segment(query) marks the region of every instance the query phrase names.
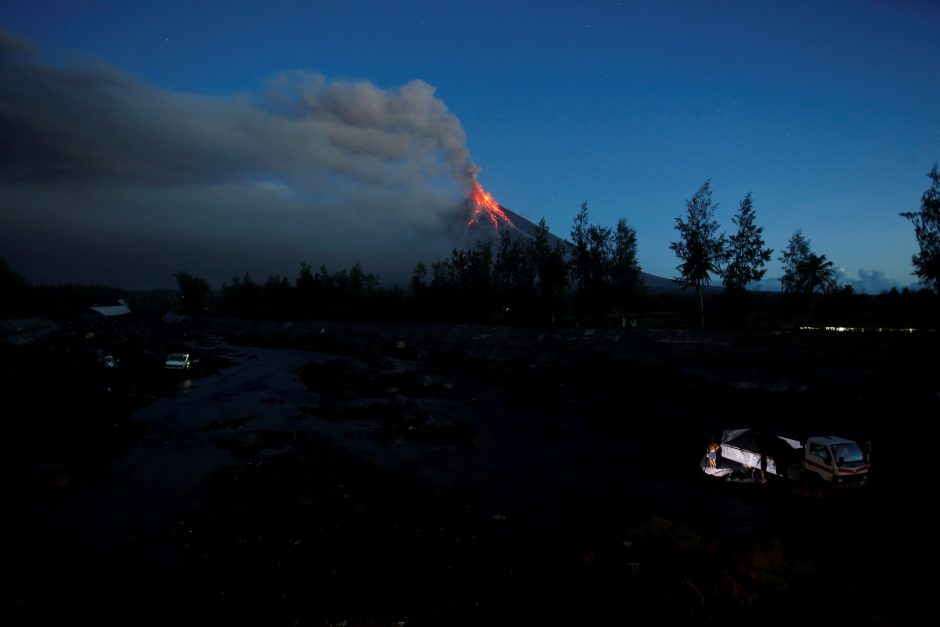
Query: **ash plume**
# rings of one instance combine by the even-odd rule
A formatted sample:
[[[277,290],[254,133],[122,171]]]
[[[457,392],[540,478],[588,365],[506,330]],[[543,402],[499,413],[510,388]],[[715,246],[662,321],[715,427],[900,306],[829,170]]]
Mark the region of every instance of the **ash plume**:
[[[272,77],[263,93],[216,96],[161,90],[106,64],[54,67],[38,61],[31,44],[0,30],[0,193],[4,199],[0,220],[0,255],[33,280],[99,282],[131,287],[172,285],[172,273],[184,269],[216,283],[247,272],[262,280],[272,272],[294,277],[301,261],[337,269],[357,262],[388,280],[406,276],[420,256],[427,259],[445,254],[453,244],[447,225],[474,182],[477,169],[471,162],[461,122],[421,79],[387,90],[366,81],[332,81],[309,71],[287,71]]]

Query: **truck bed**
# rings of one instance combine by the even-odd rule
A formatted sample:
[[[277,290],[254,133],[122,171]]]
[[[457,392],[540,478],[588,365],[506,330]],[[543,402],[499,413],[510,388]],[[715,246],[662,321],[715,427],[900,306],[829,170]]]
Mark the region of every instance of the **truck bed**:
[[[737,430],[726,433],[721,443],[720,457],[722,461],[729,460],[745,467],[762,469],[764,472],[787,478],[790,474],[790,466],[798,462],[801,449],[795,449],[785,441],[778,437],[751,430]]]

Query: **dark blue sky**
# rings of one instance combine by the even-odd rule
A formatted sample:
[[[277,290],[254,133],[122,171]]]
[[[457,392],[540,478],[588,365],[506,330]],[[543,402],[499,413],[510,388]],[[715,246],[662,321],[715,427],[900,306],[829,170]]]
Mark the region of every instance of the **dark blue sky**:
[[[613,226],[621,216],[637,229],[642,269],[671,278],[677,261],[667,246],[675,237],[674,220],[704,180],[711,179],[720,221],[727,231],[741,198],[750,190],[768,244],[776,250],[767,277],[779,277],[778,254],[797,227],[852,280],[866,279],[871,288],[912,283],[910,258],[916,247],[912,227],[897,212],[916,209],[929,181],[925,175],[940,155],[940,4],[928,1],[546,2],[175,2],[158,2],[4,2],[0,7],[0,27],[34,44],[48,67],[103,61],[158,89],[216,96],[263,92],[269,79],[285,69],[307,69],[333,80],[364,80],[392,90],[416,78],[430,84],[463,126],[472,158],[482,169],[479,179],[501,204],[532,219],[546,218],[553,232],[566,237],[581,201],[588,200],[593,222]]]

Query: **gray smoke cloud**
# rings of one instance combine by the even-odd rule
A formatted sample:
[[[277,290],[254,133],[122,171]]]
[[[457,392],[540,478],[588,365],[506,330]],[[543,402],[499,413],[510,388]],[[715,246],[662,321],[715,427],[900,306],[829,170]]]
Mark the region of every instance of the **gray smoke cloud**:
[[[837,268],[836,273],[838,283],[851,286],[856,292],[875,295],[893,288],[916,287],[910,284],[906,285],[902,284],[898,281],[888,276],[882,271],[875,269],[870,270],[860,269],[854,274],[848,272],[843,268]]]
[[[185,269],[215,283],[248,272],[261,281],[272,272],[294,277],[301,261],[337,270],[357,262],[387,280],[405,278],[419,258],[432,259],[445,255],[453,244],[452,219],[475,176],[462,126],[428,84],[417,79],[394,89],[382,89],[366,81],[331,81],[315,73],[291,70],[272,77],[264,93],[220,97],[160,90],[107,65],[55,67],[38,62],[31,44],[0,30],[0,255],[33,280],[99,282],[131,287],[173,285],[172,272]]]

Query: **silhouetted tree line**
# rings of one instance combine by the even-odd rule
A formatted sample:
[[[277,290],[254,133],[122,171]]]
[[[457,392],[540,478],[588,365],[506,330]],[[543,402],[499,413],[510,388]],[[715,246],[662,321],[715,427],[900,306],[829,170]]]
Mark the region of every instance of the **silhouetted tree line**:
[[[637,232],[621,219],[614,228],[591,224],[586,201],[575,216],[568,243],[552,237],[543,218],[530,239],[504,229],[497,241],[483,240],[467,250],[455,249],[448,258],[416,265],[407,291],[379,286],[379,276],[367,272],[358,264],[331,274],[324,265],[315,271],[304,262],[295,281],[276,274],[257,284],[248,273],[223,284],[220,292],[214,295],[206,281],[183,271],[175,273],[182,308],[190,313],[210,309],[214,315],[299,319],[346,319],[413,320],[536,324],[555,323],[625,324],[641,315],[653,316],[656,324],[689,326],[689,300],[672,293],[647,293],[637,259]],[[773,250],[765,246],[762,227],[756,225],[751,193],[746,195],[732,220],[737,229],[730,237],[719,230],[709,180],[687,201],[686,216],[675,218],[679,239],[670,246],[679,259],[677,283],[695,289],[699,323],[703,327],[706,303],[717,311],[715,326],[738,327],[752,324],[756,316],[775,326],[797,323],[936,328],[940,317],[940,297],[929,290],[893,290],[874,296],[856,294],[850,286],[837,284],[832,261],[812,250],[809,239],[798,228],[779,256],[783,269],[781,293],[749,292],[748,286],[762,278]],[[122,290],[92,285],[33,286],[0,258],[0,316],[7,318],[66,313],[97,304],[111,304],[128,295]],[[912,259],[916,275],[940,294],[940,171],[935,164],[919,212],[900,213],[913,223],[920,250]],[[713,274],[722,277],[723,293],[705,292]]]
[[[127,291],[111,287],[85,284],[34,285],[12,269],[5,259],[0,258],[0,318],[21,318],[39,316],[48,316],[71,315],[97,305],[115,305],[120,298],[127,298]]]
[[[366,272],[358,262],[350,268],[331,273],[324,264],[315,273],[309,264],[302,262],[297,278],[292,282],[287,276],[270,275],[264,283],[255,282],[248,273],[224,283],[212,308],[214,312],[234,316],[254,318],[316,319],[364,319],[397,315],[403,300],[402,292],[396,288],[380,288],[378,275]],[[193,282],[187,273],[181,272],[175,275],[185,304],[186,300],[184,285],[192,289]],[[202,285],[198,283],[198,293],[203,293]]]
[[[669,245],[680,260],[676,282],[684,286],[696,288],[701,326],[705,324],[704,287],[709,284],[712,274],[722,276],[724,285],[723,312],[739,323],[753,306],[746,286],[762,278],[773,251],[764,245],[761,227],[756,227],[751,194],[746,195],[733,219],[737,232],[728,238],[713,218],[717,204],[712,203],[710,181],[706,181],[687,203],[687,218],[676,217],[676,228],[681,238]],[[859,298],[851,286],[837,284],[833,263],[825,255],[814,252],[801,229],[796,230],[779,258],[783,267],[781,285],[788,316],[811,322],[819,318],[859,318],[859,304],[866,313],[873,309],[867,297]],[[912,258],[914,274],[940,295],[940,171],[935,163],[928,175],[932,185],[923,193],[920,211],[899,214],[913,222],[919,250]],[[906,320],[916,319],[918,324],[936,326],[937,317],[924,318],[902,306],[905,311],[901,317]],[[899,299],[912,303],[907,290],[902,294],[893,289],[883,300],[899,307]],[[914,297],[924,312],[937,312],[928,293]],[[882,311],[876,316],[879,320],[891,316]]]
[[[571,234],[572,245],[556,239],[553,244],[545,219],[540,220],[531,239],[527,239],[504,229],[496,243],[484,239],[468,250],[455,249],[449,257],[432,263],[429,271],[425,262],[419,262],[412,276],[411,287],[415,309],[437,319],[461,321],[481,321],[496,320],[506,323],[556,323],[562,320],[578,320],[602,323],[607,319],[620,321],[634,317],[643,295],[640,267],[636,257],[636,232],[621,219],[614,229],[589,223],[588,203],[584,203],[575,219]]]
[[[706,181],[687,203],[687,218],[677,217],[675,227],[681,237],[669,246],[680,260],[676,282],[685,287],[695,287],[699,308],[699,325],[705,326],[705,309],[704,288],[710,283],[712,274],[721,276],[724,289],[722,301],[723,313],[740,325],[754,306],[746,287],[764,277],[766,264],[771,258],[774,249],[766,247],[762,236],[763,228],[756,225],[751,193],[746,195],[732,221],[738,230],[730,237],[719,231],[720,226],[713,216],[718,205],[712,201],[710,181]],[[798,228],[779,258],[783,266],[783,274],[780,280],[785,303],[791,315],[809,320],[813,318],[813,311],[819,296],[851,292],[851,287],[837,285],[832,263],[825,255],[813,253],[808,240]]]
[[[482,240],[469,249],[454,249],[449,257],[415,266],[408,292],[380,287],[378,277],[364,271],[359,264],[331,275],[323,265],[316,273],[304,262],[293,285],[286,277],[273,275],[263,284],[255,283],[248,274],[223,285],[215,310],[248,317],[368,318],[474,322],[623,324],[651,311],[687,323],[688,303],[675,294],[649,294],[645,289],[637,256],[637,232],[622,219],[612,228],[590,223],[586,201],[574,219],[569,243],[552,237],[543,218],[529,240],[505,229],[496,241]],[[718,205],[712,201],[710,181],[706,181],[687,203],[686,215],[675,218],[679,239],[669,245],[679,259],[677,284],[695,289],[699,325],[704,327],[707,301],[718,311],[716,326],[747,327],[749,316],[758,315],[782,323],[936,326],[936,299],[927,291],[893,290],[878,296],[857,295],[850,286],[837,284],[833,262],[812,250],[809,239],[797,228],[778,258],[782,264],[781,293],[752,293],[747,287],[762,279],[774,250],[765,245],[750,192],[745,196],[732,220],[737,230],[728,237],[713,216]],[[921,251],[913,260],[916,274],[940,292],[937,261],[940,250],[940,177],[936,165],[929,175],[933,184],[923,196],[921,211],[900,214],[913,222]],[[209,285],[182,271],[176,275],[184,305],[192,309],[205,306]],[[724,289],[720,296],[705,291],[713,276],[721,276]]]

